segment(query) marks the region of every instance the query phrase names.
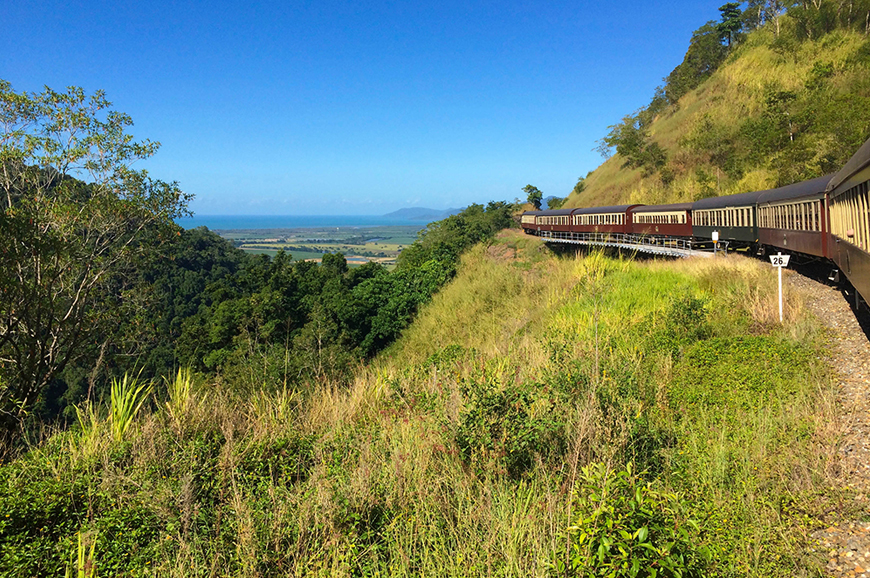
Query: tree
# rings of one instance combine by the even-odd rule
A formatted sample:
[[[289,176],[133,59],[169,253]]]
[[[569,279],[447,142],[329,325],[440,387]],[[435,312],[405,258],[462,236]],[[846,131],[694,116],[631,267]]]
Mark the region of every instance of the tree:
[[[601,139],[602,147],[609,149],[615,148],[617,153],[624,158],[623,168],[640,168],[646,177],[664,168],[667,161],[667,153],[660,145],[651,139],[645,126],[641,115],[627,115],[620,124],[609,126],[610,132]]]
[[[581,193],[585,190],[587,185],[586,181],[586,177],[579,177],[574,187],[572,193],[579,195]]]
[[[742,12],[739,7],[740,2],[729,2],[719,8],[721,15],[721,22],[716,26],[722,40],[726,40],[729,47],[736,38],[740,31],[743,25],[742,16]]]
[[[89,96],[76,86],[59,93],[47,88],[42,93],[15,93],[9,83],[0,79],[0,203],[0,430],[7,439],[36,401],[41,391],[89,346],[106,340],[123,316],[136,315],[135,268],[150,259],[160,243],[179,231],[172,219],[186,214],[191,196],[181,191],[177,184],[150,179],[146,171],[130,169],[133,162],[154,155],[160,144],[147,140],[138,143],[124,130],[133,123],[128,115],[114,111],[101,90]]]
[[[747,9],[743,11],[741,18],[742,22],[742,26],[745,30],[752,31],[761,26],[764,21],[764,10],[767,0],[747,0]]]
[[[765,22],[773,22],[774,25],[775,34],[778,38],[781,30],[780,23],[780,18],[787,5],[786,1],[780,0],[767,0],[762,9],[762,16]]]
[[[540,210],[543,197],[543,193],[539,189],[529,184],[522,189],[527,195],[528,202],[534,206],[535,210]]]
[[[720,32],[716,21],[709,21],[694,32],[689,47],[682,63],[675,68],[666,78],[665,95],[668,102],[673,105],[685,94],[697,87],[715,72],[727,56],[728,48],[722,44]]]
[[[547,204],[547,209],[560,209],[564,204],[567,200],[567,197],[562,198],[553,196],[546,198]]]

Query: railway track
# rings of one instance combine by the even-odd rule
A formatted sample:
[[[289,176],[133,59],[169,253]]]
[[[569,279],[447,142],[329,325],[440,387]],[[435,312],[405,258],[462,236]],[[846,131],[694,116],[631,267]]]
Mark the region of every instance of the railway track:
[[[812,533],[813,549],[825,556],[826,562],[825,570],[828,575],[837,578],[858,576],[870,578],[870,338],[870,312],[865,307],[856,312],[852,307],[853,296],[842,289],[827,283],[821,265],[798,267],[799,274],[787,275],[788,282],[807,297],[806,305],[829,330],[829,357],[826,361],[834,371],[837,385],[835,405],[836,423],[829,425],[837,442],[830,456],[825,456],[829,479],[854,500],[841,512],[830,512],[829,526]]]

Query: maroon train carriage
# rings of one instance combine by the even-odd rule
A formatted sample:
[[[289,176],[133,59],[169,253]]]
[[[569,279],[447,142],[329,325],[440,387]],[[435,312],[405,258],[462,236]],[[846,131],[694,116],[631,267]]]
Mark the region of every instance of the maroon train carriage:
[[[556,209],[550,210],[534,211],[534,217],[533,234],[540,236],[552,236],[552,233],[557,232],[566,233],[570,231],[571,215],[575,209]],[[528,214],[533,212],[525,212],[524,217]]]
[[[634,204],[632,205],[625,205],[579,209],[574,210],[572,215],[571,231],[578,233],[610,233],[627,234],[631,233],[632,219],[632,210],[642,205]]]
[[[825,207],[825,188],[831,179],[832,175],[822,177],[762,192],[759,196],[757,202],[758,231],[759,243],[767,248],[773,248],[827,258],[827,221]]]
[[[646,235],[652,237],[679,237],[692,238],[692,203],[678,203],[665,205],[647,206],[639,206],[632,210],[632,233]]]
[[[526,234],[536,234],[536,218],[540,211],[524,211],[521,216],[521,225],[523,229]]]
[[[867,192],[870,187],[870,140],[868,140],[840,171],[836,173],[827,186],[828,213],[830,219],[828,245],[829,256],[846,276],[865,301],[870,300],[870,233],[870,199]]]

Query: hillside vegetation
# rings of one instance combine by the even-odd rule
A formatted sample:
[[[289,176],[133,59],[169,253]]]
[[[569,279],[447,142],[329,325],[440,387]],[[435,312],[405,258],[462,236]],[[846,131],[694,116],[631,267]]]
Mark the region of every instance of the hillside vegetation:
[[[804,312],[799,295],[788,294],[785,325],[776,322],[776,281],[760,263],[747,259],[635,262],[602,256],[553,257],[537,239],[506,231],[494,244],[477,246],[464,256],[458,274],[423,309],[402,337],[343,386],[324,380],[306,386],[241,394],[214,381],[179,374],[131,420],[100,405],[80,405],[78,426],[64,431],[44,430],[25,455],[0,467],[0,566],[8,576],[59,575],[81,556],[102,576],[338,576],[599,575],[609,568],[617,575],[710,576],[807,576],[818,563],[808,552],[807,532],[849,501],[829,488],[828,473],[835,465],[831,380],[819,362],[819,328]],[[130,388],[117,399],[136,397]]]
[[[649,105],[614,124],[600,142],[602,153],[616,153],[585,178],[585,189],[571,194],[564,207],[583,207],[630,203],[657,204],[694,201],[701,198],[771,188],[836,172],[870,135],[870,43],[863,17],[870,9],[854,3],[853,19],[846,21],[842,5],[825,0],[797,5],[786,13],[740,37],[728,48],[716,43],[710,47],[711,36],[718,37],[712,22],[696,31],[685,61],[670,75]],[[692,65],[698,68],[686,85],[685,67]]]
[[[154,181],[128,164],[157,150],[149,140],[126,149],[128,117],[112,112],[102,93],[17,93],[0,80],[0,113],[4,120],[2,241],[0,363],[0,574],[6,576],[563,576],[817,576],[823,563],[809,541],[811,530],[841,516],[853,516],[850,490],[836,486],[838,428],[834,408],[835,384],[824,364],[824,336],[796,293],[787,292],[784,324],[778,321],[775,278],[763,264],[740,256],[672,262],[554,253],[537,239],[509,229],[518,207],[504,202],[475,205],[430,226],[400,255],[394,272],[374,264],[350,270],[342,254],[326,254],[321,264],[246,255],[206,230],[182,231],[172,222],[190,200],[176,184]],[[868,0],[848,4],[817,0],[806,3],[753,2],[742,14],[732,2],[722,7],[723,21],[698,28],[686,56],[648,106],[613,126],[601,145],[617,154],[589,176],[565,206],[686,200],[772,186],[832,171],[870,135],[870,47],[862,19]],[[104,158],[103,177],[84,184],[56,168],[71,153],[86,168]]]

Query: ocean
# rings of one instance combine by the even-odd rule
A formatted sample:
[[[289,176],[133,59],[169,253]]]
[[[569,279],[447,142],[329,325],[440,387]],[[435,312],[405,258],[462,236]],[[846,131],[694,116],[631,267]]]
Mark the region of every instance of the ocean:
[[[404,226],[424,227],[427,223],[419,220],[407,220],[371,215],[366,216],[352,215],[308,215],[304,216],[282,215],[196,215],[192,217],[175,220],[179,225],[186,229],[192,229],[201,226],[205,226],[212,230],[222,230],[245,229],[251,230],[262,229],[284,229],[307,228],[338,227]]]

